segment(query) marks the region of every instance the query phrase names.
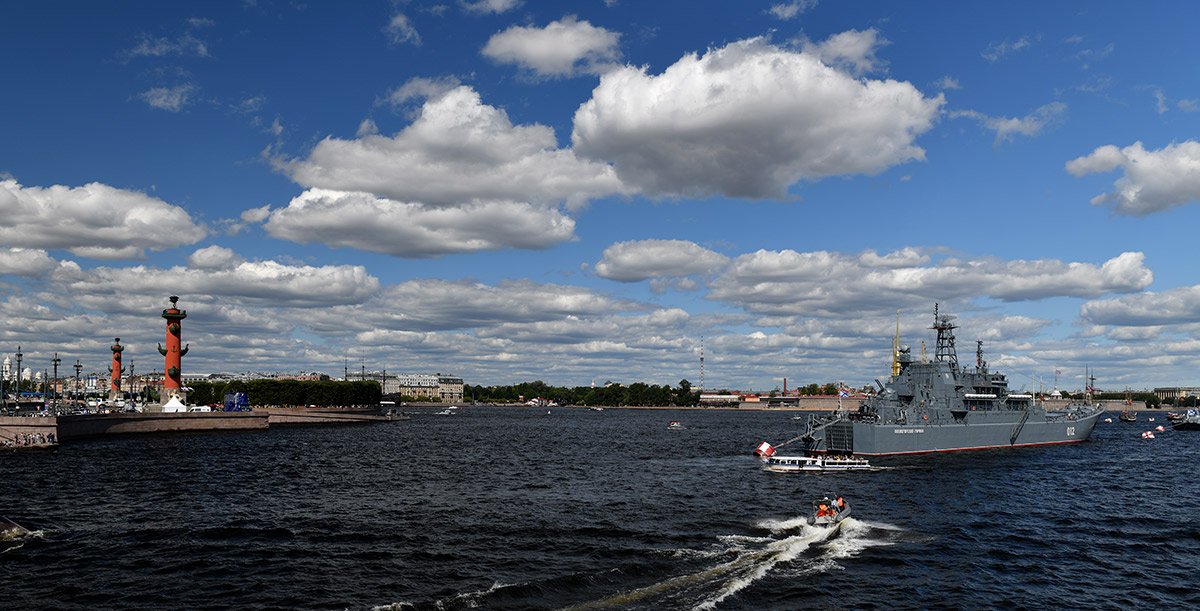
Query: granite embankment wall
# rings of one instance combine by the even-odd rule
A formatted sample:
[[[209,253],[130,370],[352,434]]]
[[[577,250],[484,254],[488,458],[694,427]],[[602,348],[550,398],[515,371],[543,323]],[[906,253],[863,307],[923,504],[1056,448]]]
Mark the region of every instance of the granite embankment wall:
[[[52,417],[0,417],[0,440],[14,440],[17,434],[41,434],[45,436],[52,434],[57,434],[56,418]]]
[[[371,412],[364,410],[336,409],[282,408],[260,408],[253,411],[257,414],[262,414],[268,417],[270,426],[285,425],[302,425],[353,424],[388,421],[387,417],[378,414],[378,409]]]
[[[268,428],[268,415],[252,412],[192,412],[188,413],[142,413],[79,415],[62,416],[58,418],[58,439],[62,441],[106,435],[191,431],[238,430],[264,430]]]

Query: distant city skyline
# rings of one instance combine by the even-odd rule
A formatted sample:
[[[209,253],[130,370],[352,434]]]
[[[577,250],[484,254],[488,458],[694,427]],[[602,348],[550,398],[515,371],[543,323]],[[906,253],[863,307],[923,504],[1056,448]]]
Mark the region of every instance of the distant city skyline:
[[[992,368],[1007,373],[1015,388],[1049,386],[1058,370],[1061,389],[1082,388],[1085,366],[1104,388],[1200,385],[1200,278],[1193,230],[1200,221],[1200,94],[1189,59],[1200,55],[1195,3],[1059,3],[719,2],[546,1],[293,3],[261,1],[217,4],[24,2],[6,8],[6,94],[0,121],[0,355],[23,351],[23,366],[40,373],[54,355],[106,368],[112,339],[119,336],[138,372],[159,370],[168,295],[185,310],[183,371],[256,370],[341,372],[344,360],[408,372],[444,372],[484,386],[538,380],[558,386],[586,386],[596,379],[699,385],[702,336],[705,388],[772,390],[783,381],[861,385],[887,375],[897,314],[904,345],[931,344],[933,307],[958,316],[959,358],[969,365],[978,339]]]

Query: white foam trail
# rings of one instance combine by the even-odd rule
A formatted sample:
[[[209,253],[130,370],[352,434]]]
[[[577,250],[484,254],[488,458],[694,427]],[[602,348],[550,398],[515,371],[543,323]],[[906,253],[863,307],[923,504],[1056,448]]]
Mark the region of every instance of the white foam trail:
[[[802,534],[779,540],[767,546],[765,550],[748,554],[727,564],[732,569],[745,560],[749,562],[750,566],[748,571],[727,581],[718,593],[696,606],[695,609],[714,609],[720,602],[765,576],[776,564],[792,560],[809,548],[813,543],[823,540],[832,533],[829,529],[805,528]]]
[[[832,540],[826,546],[828,553],[826,557],[832,559],[842,559],[856,556],[867,548],[892,545],[893,541],[867,538],[866,534],[873,528],[879,528],[875,525],[849,518],[842,523],[842,535]],[[896,527],[891,527],[887,530],[902,530]]]
[[[603,599],[570,607],[574,609],[590,609],[626,606],[660,597],[670,597],[670,602],[663,605],[676,607],[682,604],[695,604],[695,609],[713,609],[726,599],[756,582],[776,569],[777,565],[795,560],[814,545],[825,543],[822,554],[786,572],[798,576],[818,574],[843,568],[836,560],[854,557],[867,548],[894,544],[891,540],[868,539],[871,530],[903,531],[900,527],[848,518],[836,530],[808,526],[806,516],[782,520],[766,518],[755,523],[758,527],[776,532],[796,532],[782,538],[727,535],[717,538],[726,547],[722,552],[675,550],[678,556],[709,556],[735,554],[732,559],[696,572],[679,576]],[[694,597],[703,599],[695,603],[681,603],[680,596]]]
[[[433,603],[435,608],[444,609],[448,603],[455,603],[455,608],[461,605],[471,608],[477,608],[481,606],[481,599],[505,587],[512,585],[499,582],[495,582],[491,587],[485,590],[456,594],[448,598],[438,600]],[[372,611],[398,611],[415,608],[414,604],[407,602],[396,602],[389,604],[372,607]]]
[[[607,608],[632,604],[650,597],[684,591],[690,588],[702,587],[707,583],[725,580],[725,584],[717,596],[704,601],[696,608],[711,608],[722,600],[759,579],[778,563],[792,560],[815,543],[823,540],[831,534],[832,530],[805,526],[799,534],[779,539],[732,535],[719,538],[723,541],[738,546],[742,542],[752,542],[758,544],[758,548],[746,550],[731,547],[730,552],[738,555],[731,560],[697,572],[678,576],[647,586],[597,601],[571,607],[577,609]]]
[[[768,519],[758,521],[755,525],[756,527],[769,530],[773,533],[777,533],[796,529],[807,525],[807,518],[802,516],[784,520]]]

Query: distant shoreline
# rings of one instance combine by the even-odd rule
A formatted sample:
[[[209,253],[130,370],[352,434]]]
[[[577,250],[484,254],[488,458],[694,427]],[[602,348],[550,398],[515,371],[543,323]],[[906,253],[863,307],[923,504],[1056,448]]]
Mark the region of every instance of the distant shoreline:
[[[562,405],[535,407],[519,403],[508,404],[489,403],[462,403],[461,406],[532,410],[549,409],[569,409],[592,410],[593,408],[629,410],[642,410],[665,411],[673,410],[686,411],[736,411],[775,412],[834,412],[836,408],[824,406],[801,407],[797,406],[775,407],[741,405],[737,407],[723,406],[714,407],[694,406],[600,406]],[[1120,411],[1126,409],[1137,411],[1170,411],[1175,406],[1162,406],[1151,408],[1144,405],[1136,406],[1124,406],[1118,401],[1103,401],[1105,411]],[[426,402],[414,403],[410,402],[400,408],[414,407],[445,408],[455,403],[432,403]],[[857,411],[857,404],[845,406],[845,411]]]

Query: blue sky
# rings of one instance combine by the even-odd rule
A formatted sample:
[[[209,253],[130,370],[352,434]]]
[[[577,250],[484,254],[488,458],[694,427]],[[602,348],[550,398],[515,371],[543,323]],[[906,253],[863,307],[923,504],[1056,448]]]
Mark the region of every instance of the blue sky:
[[[1103,388],[1196,384],[1200,311],[1194,232],[1200,212],[1200,85],[1190,78],[1200,45],[1190,30],[1200,11],[1192,2],[1129,3],[655,2],[258,2],[187,5],[168,3],[22,3],[4,8],[5,91],[0,107],[0,354],[22,347],[28,363],[42,369],[53,351],[101,371],[112,337],[121,336],[140,372],[161,367],[159,310],[174,293],[188,310],[186,371],[319,370],[337,374],[345,360],[391,371],[450,372],[484,385],[538,379],[557,384],[699,381],[699,349],[704,337],[706,387],[769,389],[788,381],[862,383],[886,374],[897,309],[904,341],[919,350],[935,304],[959,316],[963,358],[983,338],[988,360],[1023,384],[1078,388],[1084,365],[1097,370]]]

